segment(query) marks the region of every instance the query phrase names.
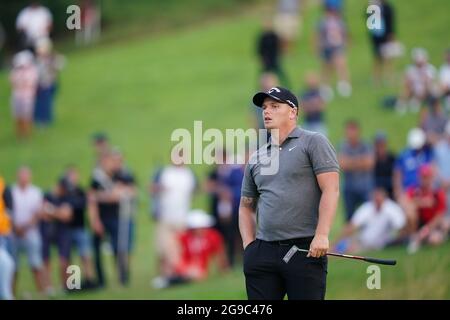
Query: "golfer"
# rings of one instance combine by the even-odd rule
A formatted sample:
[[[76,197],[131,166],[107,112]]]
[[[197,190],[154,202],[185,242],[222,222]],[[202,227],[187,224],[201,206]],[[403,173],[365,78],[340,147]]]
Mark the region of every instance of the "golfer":
[[[244,269],[248,299],[283,299],[286,293],[289,299],[324,299],[326,288],[327,262],[326,252],[329,248],[329,233],[338,203],[339,191],[339,168],[335,150],[328,140],[321,134],[301,129],[297,125],[299,109],[297,98],[288,89],[275,87],[266,92],[259,92],[253,98],[253,103],[263,109],[264,124],[271,134],[270,141],[255,152],[250,158],[246,167],[243,181],[239,214],[239,225],[244,247]],[[272,161],[279,161],[278,171],[269,175],[263,170],[268,158]],[[294,250],[297,248],[309,250],[308,254]]]

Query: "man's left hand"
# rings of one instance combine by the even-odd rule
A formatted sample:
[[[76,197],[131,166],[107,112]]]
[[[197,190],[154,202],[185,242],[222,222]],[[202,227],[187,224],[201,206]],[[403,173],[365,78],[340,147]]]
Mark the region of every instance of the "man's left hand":
[[[316,234],[313,239],[310,246],[309,252],[307,256],[308,257],[313,257],[318,258],[324,256],[327,252],[329,248],[329,243],[328,236]]]

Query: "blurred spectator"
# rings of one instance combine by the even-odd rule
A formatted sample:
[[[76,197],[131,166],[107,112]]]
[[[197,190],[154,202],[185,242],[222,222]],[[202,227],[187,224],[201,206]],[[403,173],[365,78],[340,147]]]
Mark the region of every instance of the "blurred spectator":
[[[205,183],[205,189],[208,194],[210,201],[210,210],[215,222],[215,227],[223,236],[225,231],[223,226],[221,217],[224,206],[219,204],[222,202],[225,197],[224,194],[226,190],[225,187],[225,182],[228,172],[227,158],[227,154],[226,150],[221,150],[223,151],[216,150],[216,163],[210,172],[209,171],[208,177]],[[229,213],[229,209],[227,213]]]
[[[65,196],[72,210],[72,218],[69,224],[71,244],[71,247],[76,246],[82,265],[82,273],[84,277],[83,281],[81,285],[82,289],[89,289],[95,286],[92,260],[91,243],[91,238],[85,226],[85,217],[87,205],[87,195],[79,183],[79,174],[77,169],[73,166],[69,166],[66,171],[63,178],[63,183],[65,187]]]
[[[14,298],[13,293],[13,282],[15,265],[12,254],[11,241],[12,225],[10,216],[8,212],[8,198],[6,185],[1,175],[0,178],[0,300],[11,300]]]
[[[236,256],[239,251],[239,257],[242,252],[242,241],[239,230],[239,209],[241,194],[241,189],[245,166],[240,164],[228,164],[228,169],[224,180],[226,191],[226,198],[229,202],[225,209],[220,212],[219,216],[221,220],[221,223],[224,228],[224,233],[226,245],[227,258],[231,267],[235,265]]]
[[[394,154],[388,149],[387,138],[385,134],[380,132],[375,136],[374,147],[375,160],[374,173],[374,177],[375,185],[384,189],[388,193],[389,198],[394,199],[393,180],[393,175],[396,158],[395,154]]]
[[[179,262],[181,251],[178,238],[185,229],[186,222],[186,218],[191,206],[192,197],[196,187],[196,180],[192,171],[184,164],[182,151],[175,155],[172,160],[173,164],[165,167],[161,173],[159,184],[154,185],[153,189],[159,198],[160,206],[160,215],[156,227],[156,247],[158,255],[158,271],[160,275],[167,276],[170,272]]]
[[[135,224],[134,219],[136,213],[137,201],[137,196],[136,181],[134,176],[130,170],[125,165],[122,152],[114,149],[112,155],[115,170],[114,177],[116,184],[121,190],[119,205],[119,218],[118,241],[118,260],[120,275],[120,280],[122,284],[128,284],[130,275],[130,256],[133,248]]]
[[[98,40],[100,35],[101,23],[101,11],[95,0],[82,0],[80,4],[81,16],[81,29],[77,30],[75,36],[75,41],[77,45],[88,45]]]
[[[435,160],[437,171],[437,179],[440,186],[446,193],[447,213],[447,219],[450,219],[450,121],[448,121],[445,129],[445,133],[442,139],[435,145],[434,150]]]
[[[350,221],[357,207],[368,200],[373,186],[373,179],[374,157],[372,149],[368,144],[361,140],[361,136],[359,123],[355,120],[348,120],[345,126],[345,131],[346,139],[341,145],[339,153],[339,163],[344,175],[344,200],[346,217],[346,221]]]
[[[11,191],[12,202],[11,207],[14,234],[13,241],[16,269],[15,282],[16,284],[19,267],[19,253],[24,250],[27,255],[29,265],[31,268],[38,291],[42,293],[46,289],[45,277],[43,267],[42,254],[42,239],[38,227],[43,201],[43,196],[41,190],[32,184],[32,171],[27,167],[21,167],[18,171],[16,184],[12,186]]]
[[[324,119],[324,112],[326,105],[324,100],[320,94],[320,80],[318,75],[311,72],[306,75],[306,88],[302,94],[301,93],[300,101],[302,101],[302,107],[304,114],[304,119],[303,128],[308,130],[321,133],[326,136],[328,132]]]
[[[18,15],[16,22],[16,28],[21,38],[22,49],[28,49],[34,52],[37,41],[41,38],[49,38],[53,23],[53,18],[51,12],[37,1],[32,1],[30,5],[21,10]]]
[[[112,152],[104,152],[101,156],[99,165],[94,169],[91,180],[91,188],[89,194],[89,210],[91,227],[94,233],[94,248],[95,262],[97,274],[97,284],[101,287],[105,286],[106,282],[103,270],[101,245],[107,234],[117,263],[119,279],[124,286],[127,281],[127,271],[124,264],[120,262],[118,255],[119,251],[120,205],[121,197],[128,192],[115,173],[117,172],[116,162],[113,156]]]
[[[301,25],[301,17],[300,13],[301,1],[299,0],[278,0],[277,12],[274,18],[274,27],[275,31],[281,39],[281,43],[283,51],[287,52],[293,45],[300,31]]]
[[[418,187],[412,187],[408,189],[407,194],[409,200],[406,212],[409,219],[412,223],[413,228],[410,230],[414,232],[407,250],[411,253],[416,252],[422,243],[427,243],[433,245],[437,245],[443,243],[446,239],[449,228],[445,223],[444,216],[446,209],[446,196],[443,189],[433,187],[434,177],[435,179],[433,165],[427,164],[420,167],[420,183]]]
[[[260,59],[261,64],[263,73],[272,72],[276,74],[281,82],[284,86],[289,86],[287,77],[282,69],[280,60],[281,58],[281,45],[280,40],[278,36],[274,31],[271,23],[265,21],[263,33],[259,36],[257,44],[257,52]]]
[[[279,83],[278,78],[276,74],[271,72],[264,72],[260,77],[260,91],[266,92],[270,90],[272,88],[279,85]],[[256,118],[256,124],[253,126],[257,129],[264,129],[264,123],[262,113],[262,109],[258,107],[256,107],[252,102],[251,106]]]
[[[442,95],[444,99],[444,103],[445,111],[450,114],[450,48],[446,50],[445,61],[443,65],[441,67],[439,73],[439,80],[440,90]]]
[[[13,283],[14,271],[14,261],[12,257],[7,250],[5,244],[4,246],[1,238],[0,241],[0,300],[10,300],[14,299],[12,287]]]
[[[422,120],[420,126],[426,134],[428,143],[433,145],[442,138],[448,118],[444,113],[441,106],[440,99],[434,96],[430,96],[427,102],[428,106],[424,111],[422,116]]]
[[[63,57],[53,51],[52,44],[49,38],[40,38],[36,44],[36,65],[38,69],[39,78],[34,111],[34,120],[37,125],[44,126],[52,123],[54,117],[53,113],[54,97],[57,87],[57,79],[59,71],[63,68],[65,62]]]
[[[413,48],[411,56],[412,56],[413,64],[408,67],[405,73],[404,80],[404,88],[396,107],[399,113],[405,113],[409,107],[409,109],[414,112],[418,112],[428,97],[434,93],[434,82],[436,78],[436,68],[428,62],[428,54],[426,50],[422,48]]]
[[[374,59],[374,76],[376,83],[379,83],[392,73],[390,62],[387,58],[383,51],[389,43],[392,43],[395,37],[395,12],[388,0],[374,0],[369,4],[376,5],[380,8],[381,28],[377,29],[378,28],[369,29],[373,47]]]
[[[348,39],[347,30],[340,14],[333,6],[325,5],[325,12],[318,25],[318,30],[317,49],[322,59],[322,84],[323,82],[322,94],[327,101],[333,98],[333,91],[330,85],[330,78],[335,71],[338,79],[337,88],[338,94],[344,97],[349,97],[352,92],[347,64],[345,51]]]
[[[159,166],[158,166],[151,178],[150,181],[149,193],[150,195],[150,212],[151,216],[155,222],[159,220],[161,214],[160,211],[160,200],[158,196],[158,192],[157,187],[160,183],[161,179],[161,174],[163,170],[163,168]]]
[[[380,250],[390,243],[395,240],[399,232],[406,225],[406,217],[400,206],[392,200],[388,198],[385,190],[380,187],[376,187],[373,191],[371,200],[363,204],[357,209],[349,223],[344,228],[342,234],[336,244],[335,250],[340,253],[344,253],[348,252],[353,253],[368,250]]]
[[[41,217],[40,229],[42,240],[42,253],[45,269],[45,278],[50,290],[54,293],[51,285],[52,279],[50,253],[52,244],[54,244],[58,249],[60,279],[62,288],[66,290],[66,285],[68,276],[67,269],[69,265],[71,242],[71,235],[69,227],[70,222],[73,216],[73,210],[66,195],[67,191],[67,182],[62,178],[56,185],[52,191],[45,194]]]
[[[16,133],[19,138],[23,138],[28,136],[31,134],[32,126],[33,112],[35,103],[36,93],[38,82],[38,72],[34,62],[33,55],[28,51],[21,51],[14,56],[13,63],[13,68],[10,74],[10,80],[12,87],[12,97],[11,101],[12,105],[12,111],[16,124]]]
[[[92,137],[93,146],[95,154],[96,164],[99,164],[101,158],[103,154],[110,152],[111,148],[108,137],[105,133],[101,132],[96,132]]]
[[[210,265],[212,259],[216,258],[221,271],[226,271],[228,267],[222,236],[213,228],[214,222],[212,217],[201,210],[193,210],[187,215],[186,224],[188,229],[180,235],[179,239],[181,248],[181,258],[173,270],[168,276],[155,278],[152,283],[154,287],[160,289],[173,285],[185,283],[193,281],[200,281],[207,278]]]
[[[423,130],[419,128],[414,128],[409,131],[407,141],[408,147],[402,151],[396,160],[394,171],[394,193],[396,201],[400,203],[404,208],[404,200],[402,198],[406,190],[412,187],[417,187],[419,184],[419,169],[422,165],[433,162],[433,153],[431,148],[426,145],[426,136]]]

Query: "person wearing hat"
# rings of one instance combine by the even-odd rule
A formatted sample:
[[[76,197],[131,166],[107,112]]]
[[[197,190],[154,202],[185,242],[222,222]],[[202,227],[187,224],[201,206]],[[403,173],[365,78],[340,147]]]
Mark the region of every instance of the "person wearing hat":
[[[407,196],[409,201],[409,205],[408,209],[411,210],[407,214],[410,219],[413,219],[414,229],[408,248],[408,253],[415,253],[423,242],[433,245],[437,245],[444,242],[448,233],[448,229],[443,221],[447,206],[445,192],[440,188],[434,188],[435,174],[435,168],[430,164],[426,164],[421,166],[419,170],[420,182],[419,187],[412,187],[407,190]]]
[[[16,133],[19,138],[25,138],[31,134],[34,107],[38,82],[38,72],[34,62],[33,54],[29,51],[21,51],[14,56],[13,61],[13,67],[10,74],[10,80],[12,88],[12,95],[11,100],[13,116],[16,122]]]
[[[215,220],[213,217],[202,210],[194,209],[189,212],[187,216],[186,223],[187,230],[181,234],[179,238],[181,250],[181,256],[171,275],[167,277],[158,277],[153,280],[153,286],[160,289],[171,285],[204,280],[208,275],[209,263],[215,258],[221,271],[225,272],[229,266],[225,252],[224,241],[220,233],[214,228]]]
[[[297,127],[299,104],[294,94],[282,87],[275,87],[265,92],[259,92],[253,98],[253,103],[262,108],[265,127],[271,134],[271,139],[251,156],[246,167],[242,185],[241,200],[239,211],[239,223],[244,249],[243,259],[247,294],[249,299],[283,299],[286,293],[289,299],[324,299],[326,288],[327,262],[326,254],[329,247],[328,237],[336,210],[339,196],[339,167],[335,150],[326,137],[321,134],[308,131]],[[308,249],[310,253],[295,252],[295,247]]]
[[[411,212],[410,203],[406,195],[407,189],[419,186],[419,169],[422,165],[431,163],[433,160],[433,152],[426,144],[426,134],[421,128],[413,128],[408,132],[407,141],[407,146],[397,157],[394,168],[393,180],[394,194],[395,199],[401,206],[407,214]],[[412,216],[408,220],[408,226],[406,230],[406,235],[414,232],[415,228]]]

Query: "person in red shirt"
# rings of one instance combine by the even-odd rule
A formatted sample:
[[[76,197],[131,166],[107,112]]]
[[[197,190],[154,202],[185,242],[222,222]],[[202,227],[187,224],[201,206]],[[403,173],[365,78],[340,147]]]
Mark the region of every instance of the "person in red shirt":
[[[409,216],[413,218],[415,223],[417,232],[412,235],[408,250],[411,254],[417,251],[421,243],[426,243],[434,245],[438,245],[445,241],[447,231],[444,225],[444,214],[446,211],[446,196],[444,190],[433,187],[434,181],[434,169],[429,163],[420,167],[419,171],[420,181],[420,185],[415,188],[411,188],[407,190],[408,199],[410,199],[409,206]]]
[[[158,278],[153,281],[154,288],[164,288],[173,285],[195,281],[200,281],[207,278],[210,265],[215,258],[222,273],[228,269],[228,263],[224,248],[224,242],[223,238],[219,232],[213,228],[214,222],[214,218],[201,210],[192,210],[188,215],[186,224],[188,229],[180,235],[181,257],[171,276],[166,278]]]

